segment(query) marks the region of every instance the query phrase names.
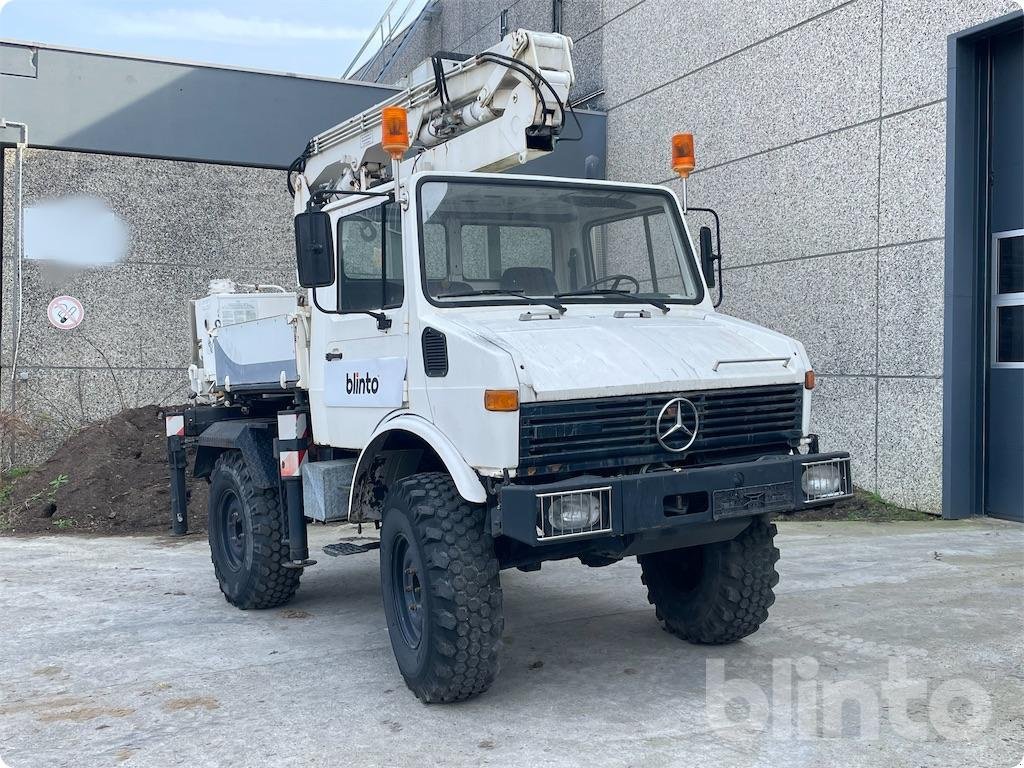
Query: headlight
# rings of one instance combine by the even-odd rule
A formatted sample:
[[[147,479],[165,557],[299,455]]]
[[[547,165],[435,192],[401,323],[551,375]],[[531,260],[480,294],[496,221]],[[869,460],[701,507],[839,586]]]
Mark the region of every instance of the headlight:
[[[611,486],[537,494],[537,505],[536,530],[538,541],[603,533],[612,531],[611,514]]]
[[[584,493],[579,493],[557,497],[552,499],[548,513],[548,520],[552,528],[562,531],[591,529],[600,519],[601,509],[600,497],[596,494]]]
[[[841,473],[839,465],[831,463],[821,463],[823,464],[809,465],[805,466],[801,482],[803,492],[808,499],[817,499],[834,495],[840,492],[842,485]]]

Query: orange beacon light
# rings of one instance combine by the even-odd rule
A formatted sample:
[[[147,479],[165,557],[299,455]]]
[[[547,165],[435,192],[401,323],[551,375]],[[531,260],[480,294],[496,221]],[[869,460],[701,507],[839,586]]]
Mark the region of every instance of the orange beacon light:
[[[389,106],[382,109],[382,148],[396,160],[400,160],[410,146],[408,132],[407,113],[405,108],[398,106]]]
[[[695,157],[693,133],[677,133],[672,136],[671,145],[671,162],[673,170],[684,180],[695,168]]]

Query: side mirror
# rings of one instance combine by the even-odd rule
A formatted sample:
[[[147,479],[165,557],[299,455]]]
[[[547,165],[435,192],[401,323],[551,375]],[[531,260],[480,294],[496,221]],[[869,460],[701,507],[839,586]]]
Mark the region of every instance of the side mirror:
[[[714,268],[715,256],[713,252],[712,235],[710,227],[706,226],[702,226],[699,230],[699,245],[701,264],[703,273],[708,286],[715,287],[715,272]]]
[[[314,288],[332,285],[335,280],[335,258],[330,216],[323,212],[304,212],[295,216],[294,221],[298,282],[303,288]]]

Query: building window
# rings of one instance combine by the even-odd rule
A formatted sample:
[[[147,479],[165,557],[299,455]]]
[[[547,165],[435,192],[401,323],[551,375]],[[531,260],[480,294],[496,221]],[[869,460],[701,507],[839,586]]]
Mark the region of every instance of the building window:
[[[552,31],[556,33],[562,33],[563,5],[562,0],[552,0]]]
[[[996,367],[1024,368],[1024,230],[1014,230],[995,234],[993,239],[992,290],[992,365]]]
[[[508,20],[508,9],[502,9],[500,16],[500,33],[499,38],[502,39],[509,33]]]

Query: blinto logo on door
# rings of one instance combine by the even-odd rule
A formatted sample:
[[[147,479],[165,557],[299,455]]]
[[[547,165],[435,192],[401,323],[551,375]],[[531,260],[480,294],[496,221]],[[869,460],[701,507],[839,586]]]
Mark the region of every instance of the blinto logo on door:
[[[406,373],[406,359],[401,357],[386,357],[373,359],[351,360],[332,360],[325,365],[324,405],[335,407],[401,407],[404,400],[404,385]]]

